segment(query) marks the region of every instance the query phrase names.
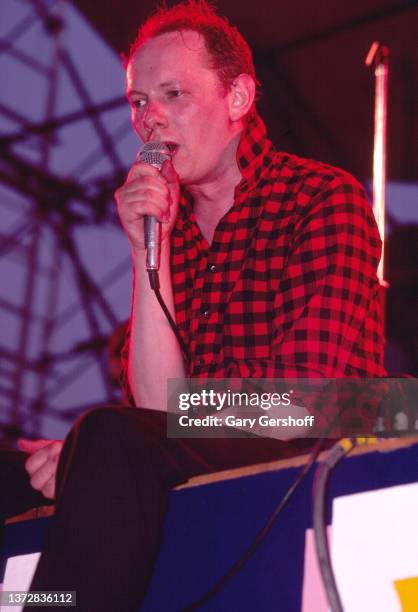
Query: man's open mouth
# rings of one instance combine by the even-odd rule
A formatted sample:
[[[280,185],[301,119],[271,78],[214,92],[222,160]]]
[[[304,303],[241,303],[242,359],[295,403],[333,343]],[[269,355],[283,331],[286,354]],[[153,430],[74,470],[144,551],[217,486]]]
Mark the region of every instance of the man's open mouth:
[[[169,150],[172,157],[175,155],[179,147],[180,146],[176,143],[169,141],[163,143],[166,145]]]

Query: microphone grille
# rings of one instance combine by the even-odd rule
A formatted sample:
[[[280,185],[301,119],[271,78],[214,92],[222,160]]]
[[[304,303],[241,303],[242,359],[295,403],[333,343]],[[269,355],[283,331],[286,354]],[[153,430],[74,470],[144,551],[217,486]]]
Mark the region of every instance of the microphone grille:
[[[144,162],[153,166],[160,169],[165,161],[171,159],[170,151],[166,144],[161,142],[153,142],[151,141],[144,144],[137,157],[138,160]]]

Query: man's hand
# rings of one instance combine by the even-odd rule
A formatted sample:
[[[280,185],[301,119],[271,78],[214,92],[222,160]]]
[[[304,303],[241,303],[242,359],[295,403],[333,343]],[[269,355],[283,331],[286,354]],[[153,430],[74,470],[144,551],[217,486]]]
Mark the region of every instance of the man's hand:
[[[23,439],[18,439],[18,448],[30,455],[26,461],[25,467],[30,477],[30,482],[33,488],[41,492],[47,498],[53,499],[55,496],[56,472],[57,466],[63,443],[61,440],[37,440],[35,441]]]
[[[115,193],[115,197],[121,222],[134,250],[138,252],[143,251],[145,247],[144,242],[143,217],[146,215],[155,217],[162,223],[161,230],[161,238],[163,242],[171,233],[177,215],[179,195],[179,180],[170,159],[163,163],[161,172],[151,165],[143,162],[136,162],[132,167],[124,184]]]

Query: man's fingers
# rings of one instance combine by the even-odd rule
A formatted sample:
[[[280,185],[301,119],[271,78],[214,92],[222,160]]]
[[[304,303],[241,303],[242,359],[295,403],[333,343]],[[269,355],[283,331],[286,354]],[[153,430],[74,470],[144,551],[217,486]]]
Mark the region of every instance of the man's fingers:
[[[51,478],[55,478],[56,471],[57,465],[57,461],[53,461],[51,460],[42,465],[39,469],[35,471],[31,477],[30,482],[32,487],[37,490],[43,490],[43,489]]]
[[[142,220],[144,216],[156,217],[163,225],[162,230],[162,240],[169,236],[173,227],[177,211],[179,192],[179,181],[171,162],[166,160],[161,172],[156,168],[143,162],[136,162],[132,167],[124,184],[114,193],[120,218],[125,231],[135,251],[141,252],[145,250],[144,227]]]
[[[167,184],[164,179],[158,180],[152,179],[147,180],[135,179],[125,184],[122,188],[125,194],[133,193],[138,194],[143,194],[149,197],[155,194],[158,196],[159,194],[164,195],[167,193]]]
[[[19,442],[19,447],[26,452],[30,453],[29,458],[26,460],[25,467],[30,477],[31,486],[36,490],[41,491],[45,497],[53,499],[55,495],[55,484],[56,472],[60,454],[63,446],[63,441],[59,440],[42,440],[32,441],[21,439]]]
[[[139,177],[147,176],[151,176],[158,177],[160,173],[158,169],[151,165],[143,162],[135,162],[132,166],[127,176],[127,183]]]
[[[47,445],[41,448],[29,456],[25,463],[25,467],[29,474],[31,476],[45,464],[51,461],[57,463],[59,458],[60,453],[63,445],[63,441],[53,441],[49,440]]]
[[[56,483],[55,474],[54,476],[50,478],[42,489],[42,493],[46,498],[53,499],[55,498],[55,493]]]
[[[47,446],[53,442],[52,440],[46,440],[42,439],[36,440],[30,440],[21,438],[23,439],[18,439],[17,444],[18,442],[18,448],[23,451],[31,454]]]

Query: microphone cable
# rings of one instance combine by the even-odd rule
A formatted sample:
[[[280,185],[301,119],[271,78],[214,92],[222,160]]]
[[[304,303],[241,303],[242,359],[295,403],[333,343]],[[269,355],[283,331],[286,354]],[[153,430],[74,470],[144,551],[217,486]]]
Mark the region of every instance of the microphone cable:
[[[158,271],[155,269],[147,269],[148,276],[151,288],[154,292],[159,303],[167,319],[169,324],[179,343],[184,359],[186,363],[186,369],[188,369],[191,360],[189,351],[182,337],[181,336],[176,323],[170,313],[166,305],[160,292],[160,289]]]
[[[205,594],[191,604],[181,610],[181,612],[192,612],[197,610],[215,596],[241,569],[264,540],[270,531],[279,515],[288,503],[307,475],[318,456],[326,439],[327,438],[319,438],[312,450],[308,460],[286,492],[264,525],[258,533],[253,541],[247,548],[237,561],[224,574]]]
[[[330,475],[332,471],[340,460],[347,455],[355,446],[373,444],[377,442],[379,438],[373,437],[359,437],[357,438],[345,438],[340,440],[334,445],[320,462],[314,476],[313,497],[313,523],[316,551],[318,562],[323,584],[331,610],[331,612],[344,612],[341,600],[336,583],[334,572],[332,566],[326,528],[325,517],[325,506],[327,487]]]
[[[328,482],[334,468],[342,458],[348,455],[355,446],[362,446],[377,443],[381,440],[393,434],[374,429],[374,433],[380,435],[362,436],[341,439],[330,449],[325,458],[321,460],[314,477],[313,494],[313,523],[316,553],[322,580],[329,604],[332,612],[344,612],[333,571],[325,522],[325,504]],[[385,408],[383,400],[378,408],[378,415],[383,424],[384,417],[382,412]],[[402,394],[402,387],[397,391]],[[386,393],[384,400],[388,399]],[[366,388],[370,385],[370,380]]]
[[[322,437],[318,439],[310,454],[308,461],[299,473],[271,514],[268,519],[251,544],[223,576],[202,596],[186,607],[181,609],[181,612],[192,612],[197,610],[215,596],[240,570],[260,545],[270,531],[274,523],[297,489],[306,477],[319,455],[328,436],[338,422],[339,417],[348,409],[347,403],[329,423]],[[359,444],[362,439],[362,444],[373,443],[378,439],[375,436],[358,438]],[[345,453],[341,455],[339,450],[337,462]],[[326,478],[327,471],[321,478]],[[351,447],[346,452],[351,451]],[[370,380],[369,383],[366,387],[370,385]]]

